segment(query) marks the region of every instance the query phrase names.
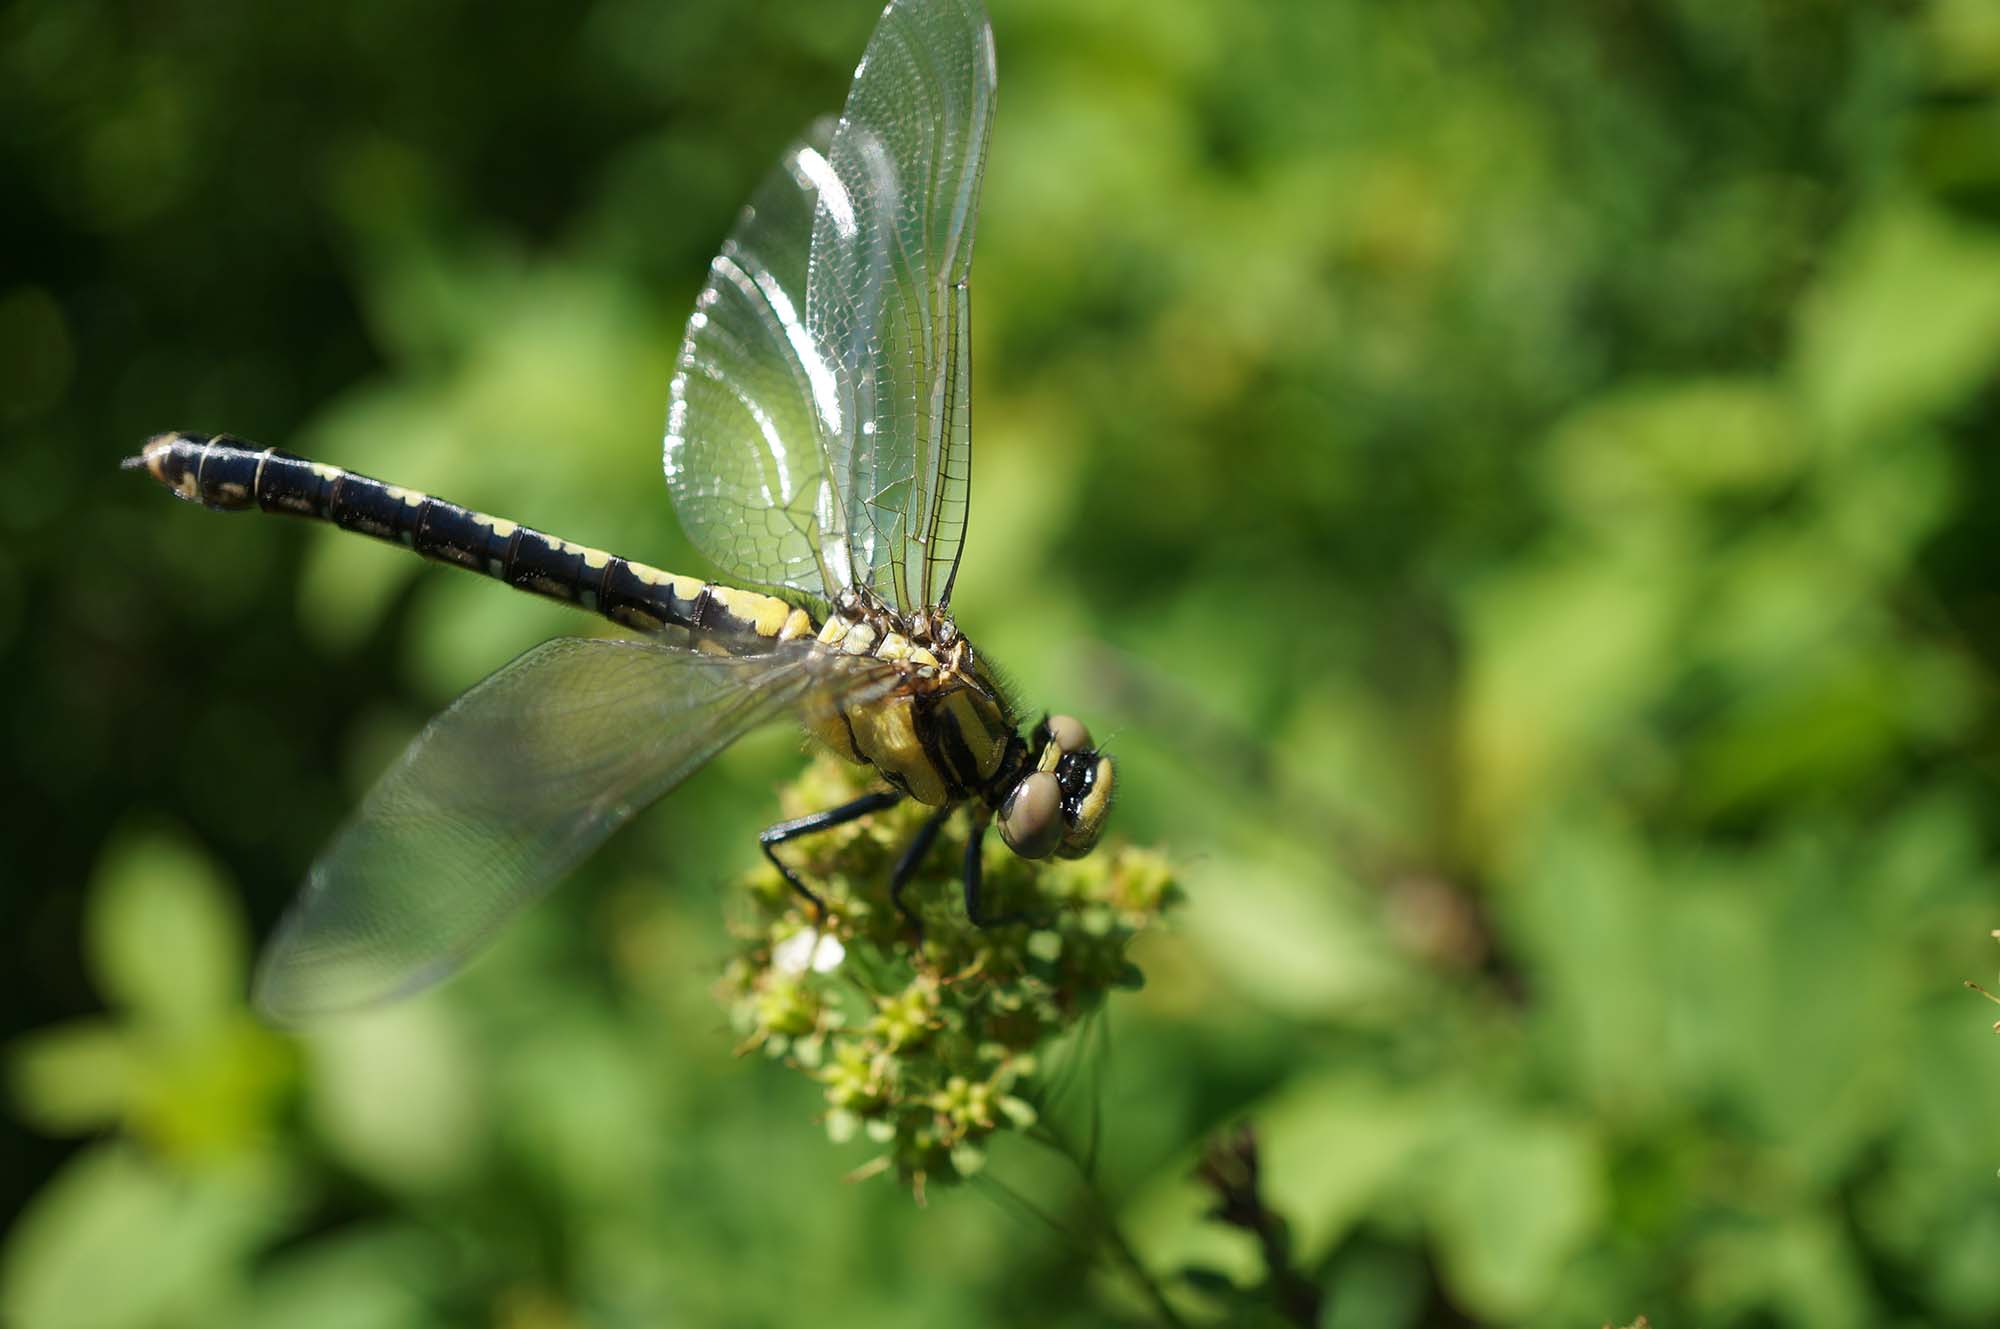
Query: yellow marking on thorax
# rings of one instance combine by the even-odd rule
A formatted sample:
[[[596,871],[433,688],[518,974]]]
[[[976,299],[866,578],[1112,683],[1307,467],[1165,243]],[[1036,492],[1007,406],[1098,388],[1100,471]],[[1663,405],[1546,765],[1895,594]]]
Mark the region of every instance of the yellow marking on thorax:
[[[847,720],[853,729],[857,751],[887,776],[893,774],[915,800],[928,806],[943,806],[948,797],[945,785],[917,735],[913,698],[906,695],[892,695],[882,700],[846,711]]]
[[[939,697],[935,714],[940,719],[948,718],[956,728],[966,750],[972,755],[975,765],[972,775],[975,782],[981,785],[992,779],[997,772],[1012,733],[997,703],[982,688],[968,685],[953,688]]]
[[[792,641],[808,636],[812,631],[812,623],[810,615],[803,609],[794,607],[778,634],[778,641]]]
[[[807,731],[844,759],[859,764],[866,764],[867,760],[853,745],[848,726],[838,706],[817,702],[807,707],[803,719]]]

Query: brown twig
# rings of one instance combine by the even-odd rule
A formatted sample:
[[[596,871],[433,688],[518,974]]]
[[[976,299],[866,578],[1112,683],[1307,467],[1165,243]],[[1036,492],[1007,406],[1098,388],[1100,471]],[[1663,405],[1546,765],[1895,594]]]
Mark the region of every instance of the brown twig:
[[[1265,1262],[1267,1282],[1276,1309],[1289,1321],[1307,1329],[1319,1325],[1322,1311],[1322,1290],[1293,1267],[1289,1228],[1283,1217],[1266,1206],[1261,1195],[1259,1153],[1254,1129],[1246,1122],[1220,1132],[1208,1141],[1194,1177],[1214,1192],[1217,1202],[1208,1215],[1211,1219],[1251,1233],[1258,1241]]]

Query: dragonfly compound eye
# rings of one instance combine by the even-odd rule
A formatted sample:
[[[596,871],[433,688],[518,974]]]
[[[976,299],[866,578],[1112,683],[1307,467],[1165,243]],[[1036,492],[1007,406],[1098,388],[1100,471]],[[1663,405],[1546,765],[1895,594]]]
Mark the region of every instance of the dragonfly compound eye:
[[[1050,740],[1065,755],[1081,752],[1090,747],[1090,736],[1086,727],[1076,718],[1066,715],[1049,715],[1044,723]]]
[[[1063,793],[1057,777],[1049,772],[1033,772],[1019,781],[1000,808],[997,819],[1002,838],[1015,853],[1024,858],[1041,860],[1054,851],[1068,829],[1062,816]]]
[[[1086,749],[1064,757],[1056,772],[1066,830],[1056,851],[1061,858],[1079,858],[1088,854],[1097,843],[1110,809],[1114,782],[1114,768],[1110,756]]]

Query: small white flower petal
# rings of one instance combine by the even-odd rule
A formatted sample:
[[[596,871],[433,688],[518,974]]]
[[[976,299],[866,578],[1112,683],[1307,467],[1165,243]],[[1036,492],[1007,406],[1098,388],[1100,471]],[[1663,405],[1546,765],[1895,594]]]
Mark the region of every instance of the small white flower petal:
[[[789,976],[798,976],[806,972],[827,973],[837,968],[844,959],[844,945],[835,937],[821,934],[815,929],[806,929],[787,938],[773,948],[771,965],[776,972]]]

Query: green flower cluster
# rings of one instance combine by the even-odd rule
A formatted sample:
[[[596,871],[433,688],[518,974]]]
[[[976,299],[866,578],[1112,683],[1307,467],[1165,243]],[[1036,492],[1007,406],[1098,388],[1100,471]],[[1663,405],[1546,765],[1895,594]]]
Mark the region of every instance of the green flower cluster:
[[[1028,1129],[1037,1121],[1037,1051],[1100,1008],[1110,991],[1140,987],[1143,976],[1127,955],[1135,937],[1156,924],[1177,895],[1169,865],[1158,852],[1108,844],[1084,860],[1022,861],[988,834],[983,857],[983,907],[995,917],[1018,913],[1030,921],[975,928],[964,912],[960,871],[971,814],[950,817],[903,898],[922,923],[921,941],[887,896],[890,875],[904,849],[933,810],[909,802],[784,846],[779,851],[827,905],[824,924],[768,863],[743,879],[751,917],[736,929],[741,948],[728,964],[720,991],[746,1044],[809,1074],[825,1087],[827,1131],[837,1143],[864,1136],[885,1148],[860,1174],[891,1170],[921,1198],[925,1185],[960,1181],[983,1168],[987,1138],[997,1129]],[[825,754],[780,795],[788,817],[840,805],[869,788],[868,772]]]

